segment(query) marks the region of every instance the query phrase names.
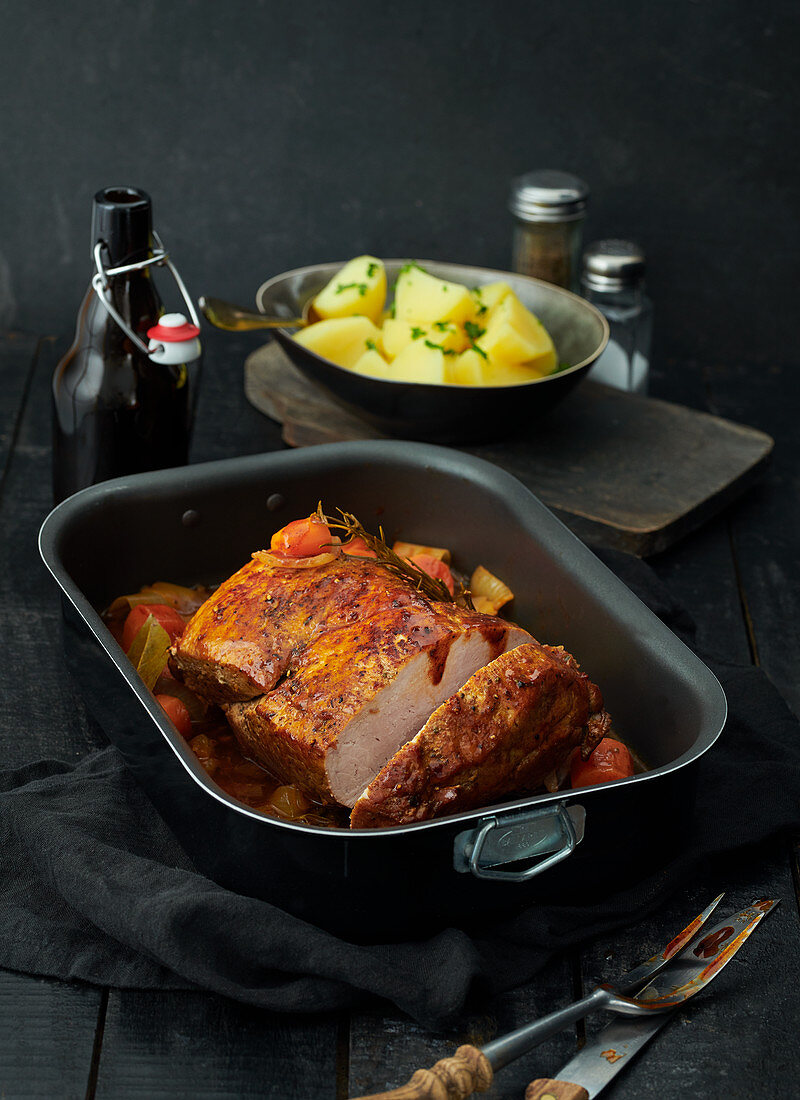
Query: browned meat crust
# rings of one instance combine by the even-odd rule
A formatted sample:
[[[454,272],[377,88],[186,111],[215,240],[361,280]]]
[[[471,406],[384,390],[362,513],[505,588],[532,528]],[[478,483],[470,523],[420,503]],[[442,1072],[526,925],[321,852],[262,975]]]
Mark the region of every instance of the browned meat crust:
[[[211,701],[224,704],[252,698],[272,689],[288,668],[292,653],[301,649],[321,632],[359,621],[383,609],[403,607],[428,609],[431,603],[406,582],[395,578],[372,560],[341,555],[329,563],[305,570],[269,564],[263,557],[255,554],[252,560],[222,584],[195,614],[171,655],[186,684]]]
[[[476,672],[466,684],[435,711],[416,737],[394,755],[355,804],[350,825],[357,828],[405,824],[488,804],[510,794],[534,790],[583,741],[596,742],[610,724],[599,692],[566,651],[532,642],[506,653]]]

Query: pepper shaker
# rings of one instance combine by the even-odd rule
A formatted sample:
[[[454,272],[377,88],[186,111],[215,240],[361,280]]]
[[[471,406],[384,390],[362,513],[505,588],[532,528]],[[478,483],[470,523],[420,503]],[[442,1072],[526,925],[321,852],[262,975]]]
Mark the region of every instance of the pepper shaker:
[[[608,345],[591,370],[592,379],[623,390],[646,393],[648,384],[653,311],[652,302],[644,293],[645,259],[643,250],[634,242],[619,240],[604,240],[594,244],[584,252],[581,284],[583,296],[599,308],[609,321],[610,335]]]
[[[588,186],[576,176],[562,171],[538,170],[513,179],[509,207],[515,218],[511,270],[561,286],[578,293],[583,224],[589,193]]]

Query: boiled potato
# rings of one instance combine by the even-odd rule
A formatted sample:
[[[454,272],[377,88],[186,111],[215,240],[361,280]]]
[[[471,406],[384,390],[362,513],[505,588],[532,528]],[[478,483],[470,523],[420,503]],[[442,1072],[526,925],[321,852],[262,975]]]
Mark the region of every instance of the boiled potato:
[[[494,363],[508,365],[527,363],[543,373],[548,373],[556,367],[556,356],[554,346],[549,334],[535,315],[525,308],[514,293],[505,297],[497,304],[487,325],[485,333],[478,338],[477,344]]]
[[[367,350],[376,349],[380,336],[380,331],[368,317],[361,316],[327,319],[313,324],[300,331],[295,337],[296,341],[319,355],[343,367],[352,368]]]
[[[504,386],[529,382],[541,377],[550,371],[544,372],[530,364],[509,364],[499,363],[471,348],[454,359],[451,368],[451,381],[464,385],[495,386]]]
[[[436,278],[417,265],[411,264],[404,268],[398,277],[395,289],[395,318],[419,325],[438,321],[462,324],[468,320],[475,320],[476,305],[467,287]]]
[[[450,381],[463,385],[484,385],[483,374],[486,357],[481,355],[473,348],[468,348],[456,357],[452,362],[450,368]]]
[[[431,324],[417,325],[399,319],[389,318],[384,321],[382,329],[383,350],[388,359],[392,360],[412,341],[421,340],[429,345],[434,344],[444,351],[461,351],[468,345],[468,339],[462,327],[449,322],[439,321]]]
[[[355,363],[351,369],[357,373],[386,379],[394,377],[392,368],[378,351],[372,348],[368,348]]]
[[[472,293],[478,307],[476,319],[479,324],[485,327],[499,303],[508,296],[513,294],[512,288],[506,282],[498,281],[472,289]]]
[[[381,260],[367,254],[349,261],[313,300],[313,306],[320,318],[327,319],[363,315],[378,324],[384,307],[387,288],[385,268]]]
[[[482,386],[509,386],[531,381],[552,373],[557,367],[556,352],[549,334],[535,315],[524,306],[507,282],[497,281],[472,289],[434,277],[414,262],[403,267],[396,281],[393,305],[387,311],[385,270],[381,260],[363,255],[347,263],[314,300],[314,306],[324,319],[305,328],[295,337],[300,343],[342,367],[370,376],[412,382]]]
[[[392,377],[400,381],[433,383],[442,384],[449,381],[445,354],[438,348],[426,345],[424,341],[419,340],[407,345],[393,361],[390,368]]]

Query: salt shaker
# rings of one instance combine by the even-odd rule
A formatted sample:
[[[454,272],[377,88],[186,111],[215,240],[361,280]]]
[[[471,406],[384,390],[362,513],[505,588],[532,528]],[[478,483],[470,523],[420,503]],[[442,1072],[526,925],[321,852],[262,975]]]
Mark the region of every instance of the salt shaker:
[[[513,180],[509,208],[515,218],[512,255],[512,270],[550,282],[575,292],[579,291],[580,261],[583,225],[589,193],[587,185],[576,176],[562,171],[540,170],[528,173]]]
[[[584,254],[581,283],[582,295],[600,309],[609,322],[610,334],[608,345],[591,370],[591,379],[623,390],[646,393],[648,384],[653,312],[652,302],[644,293],[645,259],[643,250],[634,242],[619,240],[604,240],[591,245]]]

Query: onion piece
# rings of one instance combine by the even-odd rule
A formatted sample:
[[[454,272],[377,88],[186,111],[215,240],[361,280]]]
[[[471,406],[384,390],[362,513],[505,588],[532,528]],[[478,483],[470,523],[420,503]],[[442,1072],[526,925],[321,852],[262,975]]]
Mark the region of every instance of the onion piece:
[[[497,614],[499,610],[514,598],[514,594],[507,585],[480,564],[474,571],[470,580],[470,589],[476,610],[484,611],[486,613]]]
[[[451,561],[451,553],[449,549],[421,545],[398,540],[394,542],[392,549],[395,554],[402,558],[406,558],[410,559],[417,555],[425,555],[433,557],[449,565]]]
[[[330,551],[309,557],[295,557],[278,555],[273,552],[264,550],[256,551],[252,556],[269,567],[280,567],[292,569],[306,569],[319,567],[329,563],[340,556],[341,552],[337,547],[336,551]]]

